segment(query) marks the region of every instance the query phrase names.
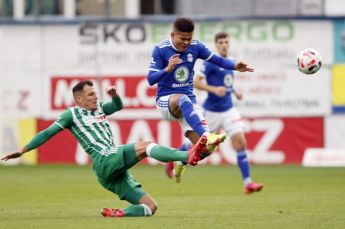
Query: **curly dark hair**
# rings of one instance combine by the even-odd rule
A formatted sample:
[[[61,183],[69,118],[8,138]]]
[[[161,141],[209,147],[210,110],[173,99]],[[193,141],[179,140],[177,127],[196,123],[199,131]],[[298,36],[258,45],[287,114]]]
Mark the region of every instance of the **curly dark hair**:
[[[177,18],[174,23],[174,31],[183,32],[188,32],[190,33],[194,31],[194,22],[189,18]]]

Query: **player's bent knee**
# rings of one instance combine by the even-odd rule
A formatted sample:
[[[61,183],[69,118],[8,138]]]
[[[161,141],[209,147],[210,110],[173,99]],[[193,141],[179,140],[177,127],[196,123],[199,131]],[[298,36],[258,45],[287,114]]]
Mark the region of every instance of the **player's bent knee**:
[[[139,159],[140,160],[146,157],[147,155],[148,157],[147,153],[147,149],[151,147],[148,146],[153,145],[154,145],[156,144],[151,141],[143,141],[145,142],[140,142],[136,143],[135,147],[136,153]]]
[[[240,138],[238,142],[238,147],[241,149],[245,149],[246,147],[246,142],[244,138]]]
[[[146,142],[143,142],[145,150],[151,143],[155,143],[152,141],[145,141]]]
[[[144,209],[146,217],[147,216],[149,216],[154,215],[158,208],[158,205],[156,201],[149,195],[147,193],[140,201],[140,202]]]
[[[246,140],[242,133],[237,133],[232,136],[232,143],[235,150],[244,150],[246,147]]]
[[[148,206],[151,211],[151,214],[154,215],[158,208],[158,207],[157,203],[154,202]]]

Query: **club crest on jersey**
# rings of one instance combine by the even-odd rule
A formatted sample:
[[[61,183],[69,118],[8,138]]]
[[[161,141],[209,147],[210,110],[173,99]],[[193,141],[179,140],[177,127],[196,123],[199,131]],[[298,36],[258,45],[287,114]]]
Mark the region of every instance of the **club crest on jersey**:
[[[224,85],[227,87],[231,87],[233,82],[233,79],[231,74],[226,74],[224,77]]]
[[[187,56],[187,60],[190,62],[193,62],[193,56],[190,52]]]
[[[186,82],[188,80],[189,72],[188,68],[184,67],[179,67],[175,72],[174,76],[177,81],[181,83]]]

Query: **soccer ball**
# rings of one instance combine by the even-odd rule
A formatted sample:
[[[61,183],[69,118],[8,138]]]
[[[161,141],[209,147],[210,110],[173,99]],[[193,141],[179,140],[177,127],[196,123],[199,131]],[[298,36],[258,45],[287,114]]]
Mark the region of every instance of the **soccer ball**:
[[[297,66],[300,72],[307,74],[313,74],[317,72],[321,67],[322,63],[322,59],[320,54],[314,49],[308,48],[309,49],[305,49],[300,52],[297,57]]]

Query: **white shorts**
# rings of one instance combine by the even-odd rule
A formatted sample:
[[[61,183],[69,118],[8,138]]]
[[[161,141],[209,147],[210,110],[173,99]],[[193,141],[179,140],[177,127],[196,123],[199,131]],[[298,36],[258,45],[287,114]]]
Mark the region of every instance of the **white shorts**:
[[[240,114],[237,109],[234,107],[224,112],[220,112],[204,111],[204,116],[210,129],[210,132],[215,132],[221,129],[225,131],[227,135],[231,137],[234,134],[240,132],[244,132],[244,123],[242,122],[242,118]]]
[[[186,120],[183,116],[179,118],[174,117],[170,112],[169,105],[169,100],[171,96],[172,95],[166,95],[168,96],[163,96],[158,99],[156,103],[156,107],[159,112],[163,118],[165,120],[169,121],[173,121],[178,120],[182,128],[184,134],[188,131],[193,131],[193,128],[188,124]],[[193,106],[194,110],[199,117],[206,131],[208,131],[208,127],[204,118],[202,110],[198,104],[193,104]]]

